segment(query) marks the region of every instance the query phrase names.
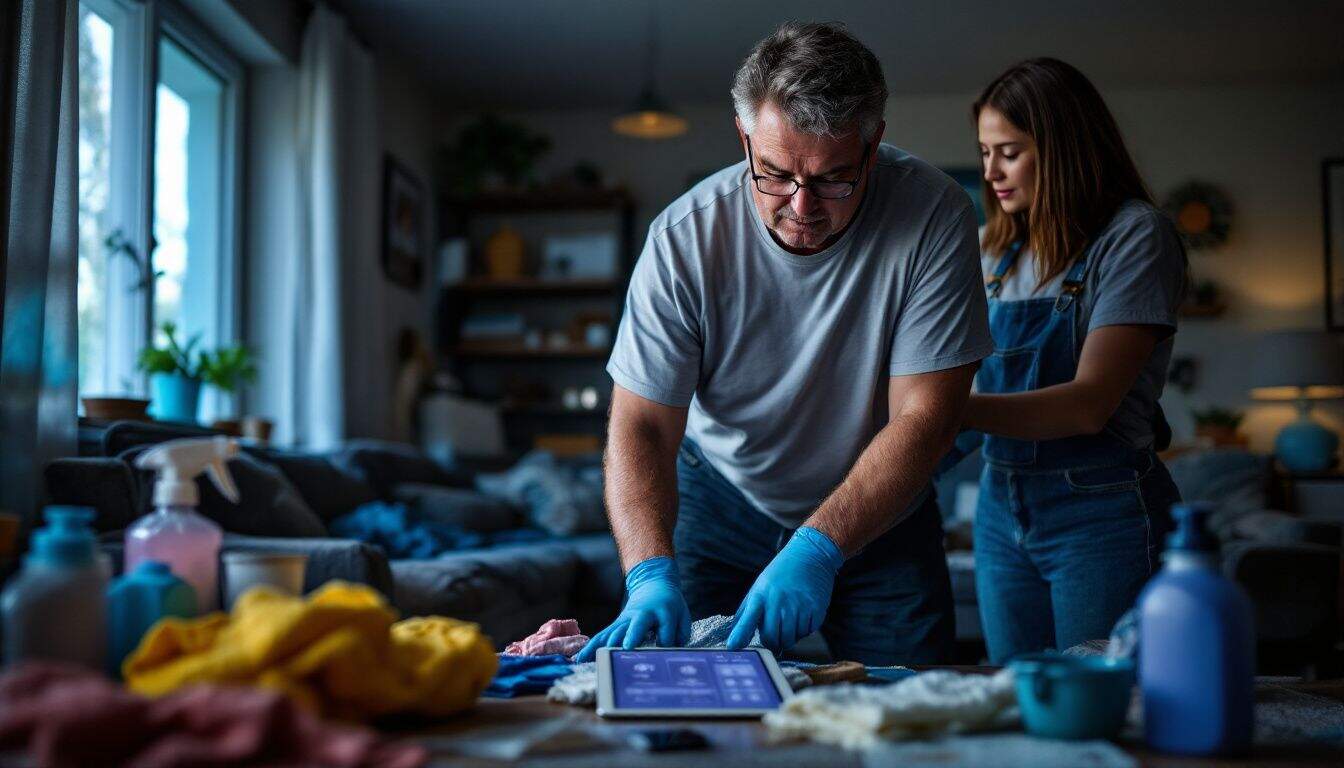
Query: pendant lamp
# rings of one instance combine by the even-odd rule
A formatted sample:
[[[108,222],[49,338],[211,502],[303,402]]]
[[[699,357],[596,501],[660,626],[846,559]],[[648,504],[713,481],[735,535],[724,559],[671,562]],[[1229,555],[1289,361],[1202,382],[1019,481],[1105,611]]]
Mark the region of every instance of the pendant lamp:
[[[688,128],[687,120],[673,112],[661,98],[656,88],[656,71],[658,52],[658,38],[656,0],[650,0],[649,42],[645,84],[638,97],[630,109],[613,119],[611,128],[618,134],[635,138],[656,140],[670,138],[684,134]]]

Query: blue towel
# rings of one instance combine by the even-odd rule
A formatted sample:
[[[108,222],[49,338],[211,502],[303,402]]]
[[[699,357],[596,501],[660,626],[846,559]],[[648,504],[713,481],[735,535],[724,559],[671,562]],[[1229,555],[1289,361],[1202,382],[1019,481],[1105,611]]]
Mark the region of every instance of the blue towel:
[[[423,519],[414,508],[402,503],[375,501],[361,506],[331,522],[328,529],[333,534],[380,546],[392,559],[422,559],[433,558],[445,553],[462,550],[487,548],[504,544],[524,542],[550,538],[549,534],[539,529],[525,528],[485,533],[468,530],[459,526]]]
[[[526,656],[498,654],[499,665],[496,675],[482,695],[493,698],[512,698],[518,696],[545,693],[556,680],[571,673],[573,665],[566,656],[556,654],[552,655]]]

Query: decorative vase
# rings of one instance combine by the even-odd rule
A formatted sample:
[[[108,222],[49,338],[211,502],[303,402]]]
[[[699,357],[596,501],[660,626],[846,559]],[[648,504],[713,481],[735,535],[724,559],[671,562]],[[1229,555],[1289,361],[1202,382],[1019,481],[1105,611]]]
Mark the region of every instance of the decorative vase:
[[[486,265],[490,276],[495,279],[515,279],[522,276],[524,263],[525,245],[521,235],[506,225],[489,237],[485,246]]]
[[[201,381],[178,374],[154,373],[150,378],[152,400],[151,413],[156,420],[191,424],[196,424],[200,395]]]
[[[1327,428],[1311,420],[1304,410],[1299,419],[1281,429],[1275,440],[1275,454],[1283,466],[1292,472],[1322,472],[1334,466],[1339,442],[1338,436]]]

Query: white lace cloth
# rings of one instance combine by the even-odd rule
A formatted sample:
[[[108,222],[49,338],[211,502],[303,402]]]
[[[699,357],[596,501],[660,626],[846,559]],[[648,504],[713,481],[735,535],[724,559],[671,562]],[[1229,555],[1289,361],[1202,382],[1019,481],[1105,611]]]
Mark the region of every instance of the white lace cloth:
[[[999,728],[1016,721],[1018,716],[1012,673],[1006,669],[992,676],[963,674],[934,669],[887,686],[842,684],[810,688],[789,699],[777,711],[765,714],[763,721],[773,739],[803,738],[853,749],[869,748],[882,740],[938,735]]]

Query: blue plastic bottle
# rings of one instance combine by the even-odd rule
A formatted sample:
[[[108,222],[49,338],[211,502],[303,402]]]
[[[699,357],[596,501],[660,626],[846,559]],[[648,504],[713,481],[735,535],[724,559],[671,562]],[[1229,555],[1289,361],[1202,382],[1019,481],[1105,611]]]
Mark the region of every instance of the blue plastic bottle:
[[[1145,735],[1148,745],[1163,752],[1191,755],[1234,755],[1250,749],[1253,725],[1255,639],[1252,606],[1242,589],[1220,572],[1216,540],[1207,532],[1206,523],[1211,507],[1205,504],[1180,504],[1171,509],[1178,528],[1169,536],[1162,569],[1149,583],[1139,597],[1140,647],[1139,673],[1145,717]]]
[[[97,557],[97,541],[89,525],[95,514],[88,508],[51,506],[45,509],[46,527],[35,530],[21,571],[0,596],[0,619],[3,623],[3,662],[9,665],[32,659],[70,662],[96,670],[104,669],[107,648],[105,609],[106,577]]]
[[[187,582],[173,575],[168,565],[157,561],[144,561],[131,572],[115,580],[108,590],[108,604],[109,674],[119,679],[122,662],[135,649],[146,632],[160,619],[168,616],[189,618],[195,615],[197,606],[195,591]]]

